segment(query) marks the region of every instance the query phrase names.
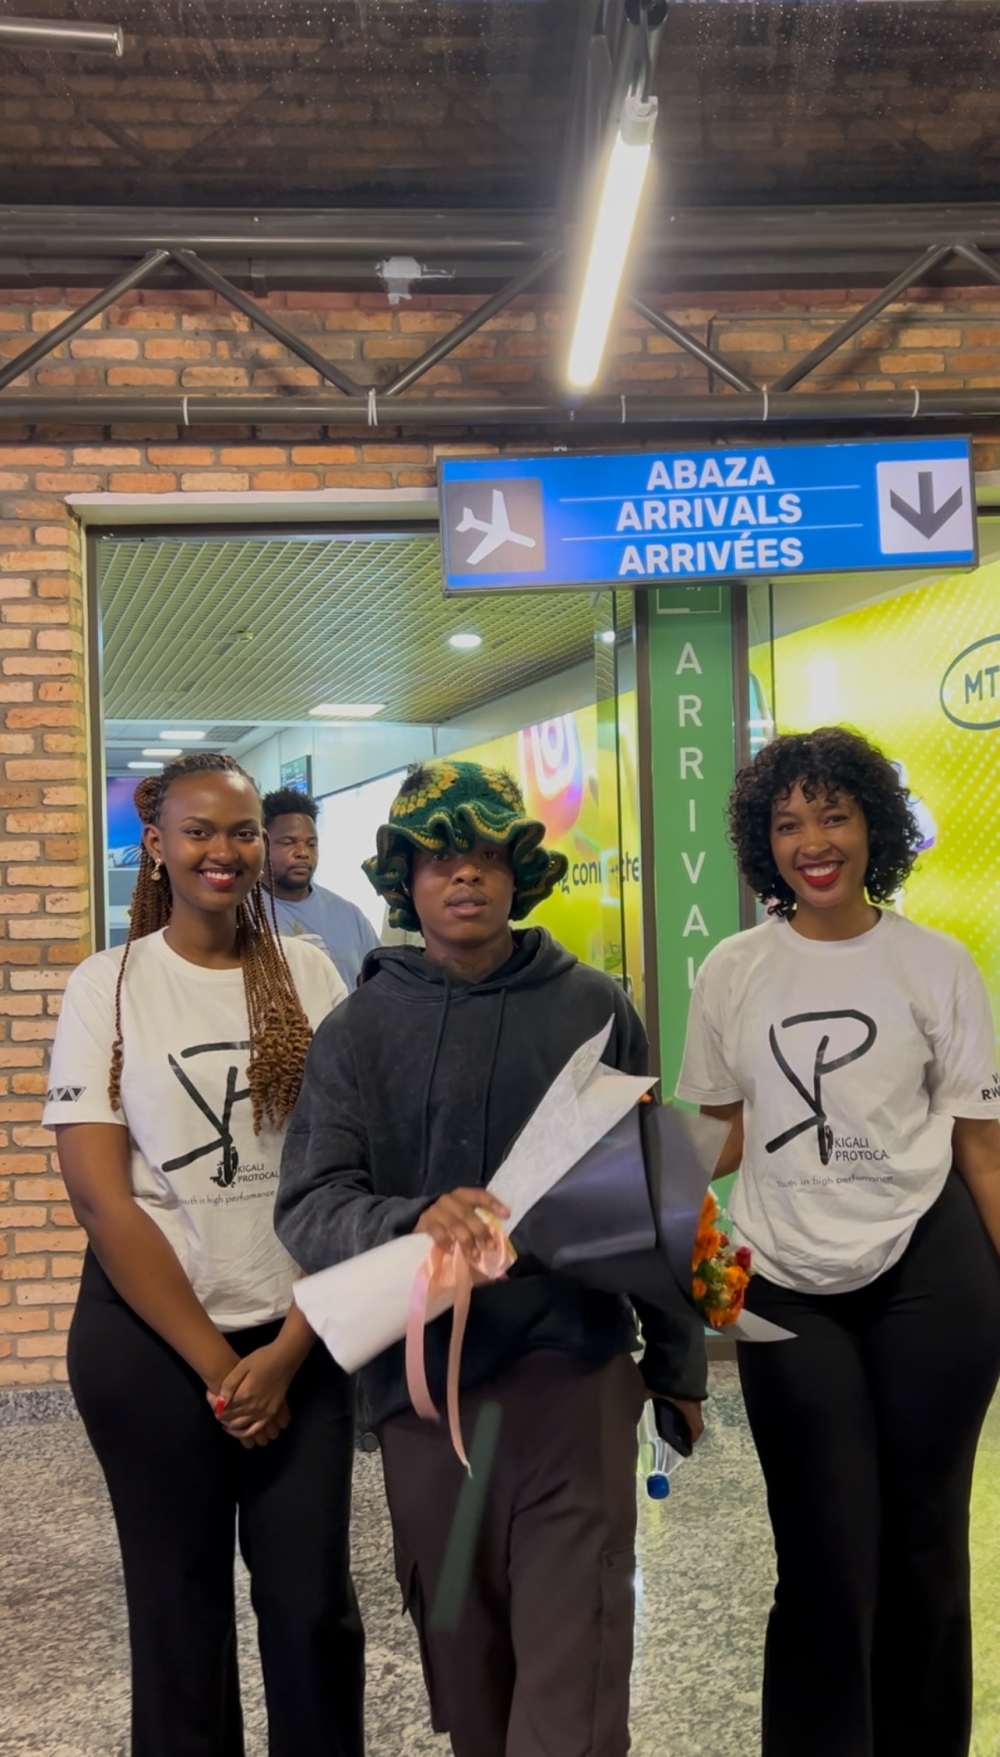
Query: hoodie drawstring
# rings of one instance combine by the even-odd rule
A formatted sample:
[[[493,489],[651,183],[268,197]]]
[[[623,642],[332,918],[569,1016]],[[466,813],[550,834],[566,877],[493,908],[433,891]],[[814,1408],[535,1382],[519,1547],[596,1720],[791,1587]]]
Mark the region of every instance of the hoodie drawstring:
[[[430,1109],[432,1088],[450,1008],[451,986],[449,975],[444,971],[444,992],[439,1022],[423,1096],[420,1165],[420,1187],[425,1186],[429,1168],[429,1147]]]
[[[485,1091],[483,1104],[479,1170],[479,1187],[485,1187],[487,1162],[489,1111],[492,1080],[496,1065],[504,1017],[507,989],[503,987],[500,991],[496,1022],[487,1070]]]

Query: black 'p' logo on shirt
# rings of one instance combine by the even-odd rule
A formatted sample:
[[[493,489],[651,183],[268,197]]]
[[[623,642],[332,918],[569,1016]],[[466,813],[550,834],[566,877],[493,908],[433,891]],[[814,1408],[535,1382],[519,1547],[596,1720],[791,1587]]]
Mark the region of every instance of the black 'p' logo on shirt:
[[[836,1020],[850,1019],[862,1026],[865,1034],[861,1041],[828,1061],[826,1055],[831,1042],[829,1030],[821,1035],[813,1053],[811,1090],[795,1071],[782,1051],[774,1025],[768,1030],[771,1052],[783,1074],[808,1107],[809,1115],[767,1143],[766,1151],[772,1154],[812,1128],[816,1129],[820,1162],[824,1166],[830,1163],[833,1149],[833,1133],[828,1123],[822,1095],[822,1086],[825,1078],[861,1058],[872,1048],[877,1036],[877,1026],[870,1017],[853,1008],[823,1012],[812,1012],[794,1015],[782,1021],[780,1028],[783,1032],[807,1025],[823,1025]]]

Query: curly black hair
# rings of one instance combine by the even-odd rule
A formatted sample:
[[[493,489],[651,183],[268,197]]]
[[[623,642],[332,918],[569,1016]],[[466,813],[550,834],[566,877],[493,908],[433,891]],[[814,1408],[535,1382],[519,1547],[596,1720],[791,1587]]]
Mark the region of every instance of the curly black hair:
[[[779,735],[761,749],[749,765],[738,772],[728,807],[729,832],[742,874],[759,899],[773,903],[775,913],[787,919],[794,915],[796,896],[778,871],[771,848],[772,808],[801,783],[806,799],[843,793],[852,796],[865,815],[871,851],[864,885],[873,903],[889,902],[911,871],[923,838],[897,770],[877,747],[858,734],[841,727],[823,727],[809,733]]]
[[[316,821],[319,810],[318,802],[307,794],[292,787],[284,787],[266,794],[262,800],[262,812],[264,827],[268,829],[277,817],[287,815],[304,815]]]

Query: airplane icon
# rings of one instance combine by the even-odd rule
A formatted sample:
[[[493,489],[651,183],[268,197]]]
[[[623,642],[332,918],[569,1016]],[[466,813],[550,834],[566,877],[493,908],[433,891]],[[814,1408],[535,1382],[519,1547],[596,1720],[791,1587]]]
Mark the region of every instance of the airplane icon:
[[[468,557],[465,566],[472,566],[483,560],[504,544],[508,542],[524,548],[536,548],[536,539],[511,530],[504,493],[495,488],[492,492],[492,520],[487,522],[476,517],[468,506],[464,508],[461,520],[455,527],[457,534],[477,529],[485,534],[482,540]]]

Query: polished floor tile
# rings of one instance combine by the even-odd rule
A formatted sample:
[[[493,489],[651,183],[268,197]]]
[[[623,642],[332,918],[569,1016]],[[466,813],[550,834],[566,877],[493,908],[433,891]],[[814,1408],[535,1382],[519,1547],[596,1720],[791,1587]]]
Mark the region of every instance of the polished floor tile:
[[[51,1402],[47,1420],[23,1419],[32,1407],[8,1404],[0,1412],[0,1750],[4,1757],[128,1757],[127,1651],[124,1609],[114,1536],[102,1480],[80,1425]],[[760,1479],[732,1366],[714,1367],[710,1430],[695,1461],[679,1470],[670,1500],[654,1504],[640,1492],[639,1599],[633,1721],[633,1757],[705,1757],[724,1748],[751,1757],[758,1751],[757,1723],[763,1630],[774,1566]],[[354,1565],[368,1634],[368,1748],[375,1757],[443,1757],[450,1746],[429,1731],[413,1631],[400,1613],[377,1456],[359,1455],[355,1476]],[[973,1757],[1000,1756],[1000,1401],[993,1408],[981,1450],[973,1512],[977,1661],[977,1713]],[[245,1575],[240,1569],[241,1657],[247,1727],[247,1757],[266,1757],[264,1714]]]

